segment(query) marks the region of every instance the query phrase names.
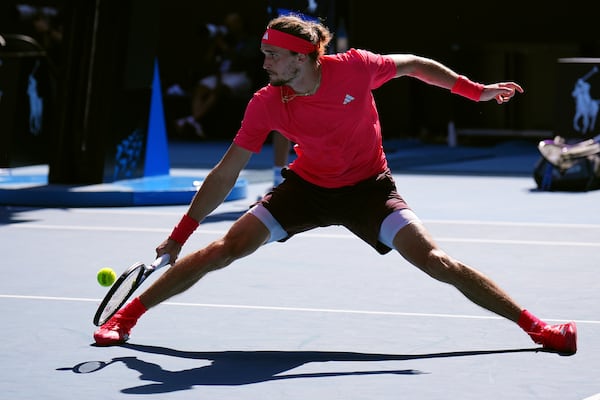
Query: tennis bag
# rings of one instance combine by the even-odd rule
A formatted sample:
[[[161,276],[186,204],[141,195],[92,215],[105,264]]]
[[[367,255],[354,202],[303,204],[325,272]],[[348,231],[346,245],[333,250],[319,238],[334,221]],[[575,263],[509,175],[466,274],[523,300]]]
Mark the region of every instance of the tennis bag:
[[[538,189],[545,191],[570,191],[574,192],[600,189],[600,155],[596,154],[575,159],[569,168],[562,170],[552,164],[542,156],[535,165],[533,175]]]

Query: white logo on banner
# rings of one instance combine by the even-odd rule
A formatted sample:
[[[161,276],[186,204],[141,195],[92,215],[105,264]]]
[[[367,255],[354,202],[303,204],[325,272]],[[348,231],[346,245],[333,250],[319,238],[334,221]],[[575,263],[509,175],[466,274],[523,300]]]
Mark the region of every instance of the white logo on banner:
[[[575,101],[575,106],[576,108],[573,120],[573,127],[575,131],[585,134],[594,130],[596,119],[600,106],[600,100],[592,98],[590,93],[591,85],[587,80],[593,75],[598,72],[598,67],[594,66],[587,74],[577,80],[571,94]]]

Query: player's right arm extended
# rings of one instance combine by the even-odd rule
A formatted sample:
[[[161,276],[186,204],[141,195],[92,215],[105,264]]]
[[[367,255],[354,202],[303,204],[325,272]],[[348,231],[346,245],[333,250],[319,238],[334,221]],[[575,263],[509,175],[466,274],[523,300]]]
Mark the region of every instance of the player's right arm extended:
[[[202,183],[199,189],[194,196],[186,213],[175,227],[167,239],[160,244],[156,249],[157,257],[167,253],[170,255],[171,263],[175,262],[182,247],[189,237],[197,227],[200,222],[223,202],[235,184],[238,178],[240,173],[251,157],[252,153],[233,143],[218,164],[211,170]]]
[[[235,144],[232,144],[219,162],[210,172],[206,177],[191,202],[187,214],[196,221],[200,222],[223,202],[235,184],[238,178],[240,173],[247,164],[252,154],[251,152]]]

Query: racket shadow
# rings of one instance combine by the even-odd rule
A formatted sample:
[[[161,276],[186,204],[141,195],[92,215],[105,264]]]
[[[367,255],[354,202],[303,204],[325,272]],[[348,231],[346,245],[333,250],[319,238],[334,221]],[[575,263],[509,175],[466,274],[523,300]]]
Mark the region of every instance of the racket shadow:
[[[210,361],[210,364],[195,368],[177,371],[168,370],[157,364],[145,361],[136,356],[116,358],[110,361],[103,363],[103,367],[118,362],[124,363],[127,367],[140,373],[140,380],[154,382],[148,384],[124,389],[120,392],[128,394],[153,394],[189,390],[196,386],[237,386],[279,380],[347,376],[359,376],[388,374],[399,375],[421,375],[429,372],[411,369],[384,369],[368,370],[368,363],[382,361],[402,361],[423,359],[476,356],[495,354],[542,351],[540,348],[468,351],[406,355],[361,353],[351,352],[305,351],[238,351],[198,352],[184,351],[162,347],[131,344],[125,344],[120,347],[143,353],[154,354],[180,358]],[[316,362],[365,362],[365,370],[351,371],[296,373],[285,373],[305,364]]]

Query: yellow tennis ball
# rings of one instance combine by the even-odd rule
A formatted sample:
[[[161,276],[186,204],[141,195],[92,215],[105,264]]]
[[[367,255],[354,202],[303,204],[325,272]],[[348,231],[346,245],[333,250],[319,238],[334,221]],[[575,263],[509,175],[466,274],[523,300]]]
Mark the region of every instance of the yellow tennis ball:
[[[111,268],[106,267],[99,270],[97,274],[97,279],[99,284],[103,286],[111,286],[114,282],[116,279],[116,275],[115,271]]]

